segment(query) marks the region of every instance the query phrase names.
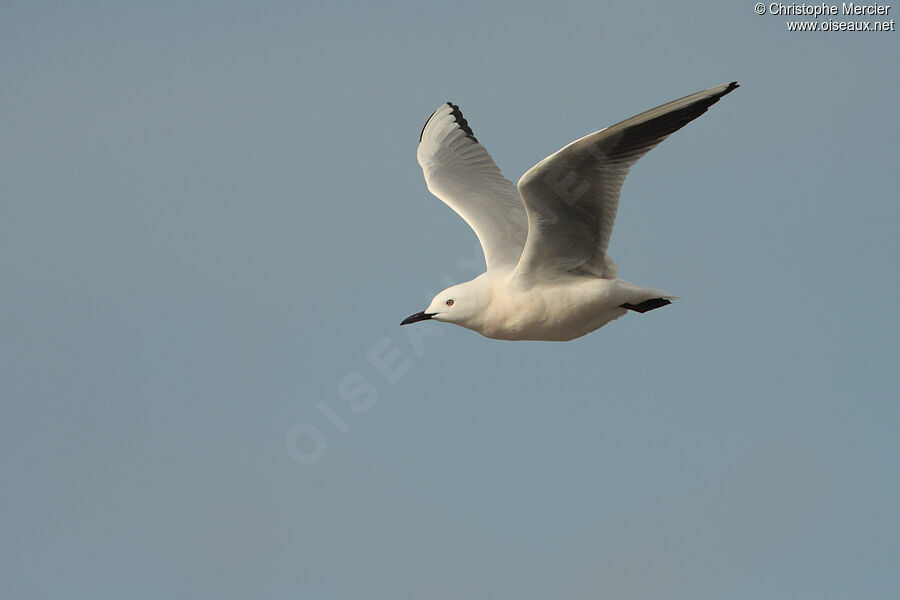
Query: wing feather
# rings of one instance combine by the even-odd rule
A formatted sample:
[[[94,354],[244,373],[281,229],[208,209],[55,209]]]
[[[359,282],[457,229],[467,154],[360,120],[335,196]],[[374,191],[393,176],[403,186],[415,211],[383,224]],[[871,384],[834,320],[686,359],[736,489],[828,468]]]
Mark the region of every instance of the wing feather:
[[[601,277],[615,277],[615,266],[606,254],[616,216],[621,188],[630,169],[638,160],[667,137],[704,113],[724,96],[738,87],[737,81],[701,91],[650,110],[573,142],[540,162],[523,175],[518,185],[527,212],[529,232],[515,275],[525,281],[535,278],[547,278],[560,273],[577,269]]]
[[[423,127],[417,152],[418,161],[423,171],[428,189],[464,219],[476,233],[483,250],[488,270],[515,267],[521,255],[527,234],[527,221],[524,206],[516,186],[504,177],[484,147],[480,144],[457,106],[448,102],[437,109]]]

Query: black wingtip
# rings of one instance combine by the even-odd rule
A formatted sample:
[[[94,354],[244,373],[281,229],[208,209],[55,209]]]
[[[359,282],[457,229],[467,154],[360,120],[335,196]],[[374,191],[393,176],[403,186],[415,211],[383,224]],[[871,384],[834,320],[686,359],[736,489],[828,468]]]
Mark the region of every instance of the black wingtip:
[[[458,106],[449,101],[446,103],[452,110],[452,114],[459,126],[465,133],[467,137],[478,143],[473,131],[466,120]]]
[[[734,90],[739,87],[740,87],[740,85],[737,81],[733,81],[728,84],[728,85],[724,91],[718,96],[721,97],[725,95],[726,95]]]
[[[458,106],[449,101],[444,103],[451,108],[451,113],[461,130],[465,133],[467,137],[478,143],[478,141],[464,116]],[[427,119],[420,133],[419,143],[421,143],[424,136],[424,132],[428,125],[431,119],[437,111],[434,111],[431,116]]]
[[[711,101],[707,106],[707,108],[713,104],[717,102],[723,97],[741,86],[737,81],[732,81],[727,85],[725,89],[708,97],[708,100]]]

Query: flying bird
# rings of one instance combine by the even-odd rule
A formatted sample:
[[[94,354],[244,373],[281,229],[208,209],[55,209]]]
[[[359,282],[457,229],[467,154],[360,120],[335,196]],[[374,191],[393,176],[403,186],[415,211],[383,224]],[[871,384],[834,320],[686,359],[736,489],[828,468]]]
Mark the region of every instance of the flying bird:
[[[631,167],[662,140],[701,115],[740,85],[734,81],[683,97],[576,140],[539,162],[521,177],[517,186],[504,177],[455,104],[448,102],[438,108],[424,124],[416,154],[429,190],[463,218],[478,236],[486,261],[487,271],[470,281],[447,288],[435,296],[426,309],[402,320],[401,326],[430,319],[456,324],[493,339],[565,341],[581,337],[630,312],[645,313],[670,304],[676,297],[657,289],[639,286],[617,277],[617,267],[607,254],[622,186]]]

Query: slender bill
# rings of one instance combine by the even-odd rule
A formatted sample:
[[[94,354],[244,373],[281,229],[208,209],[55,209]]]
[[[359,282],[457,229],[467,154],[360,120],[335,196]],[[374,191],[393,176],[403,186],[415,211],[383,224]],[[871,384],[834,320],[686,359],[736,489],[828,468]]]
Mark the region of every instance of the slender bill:
[[[400,324],[401,326],[425,320],[431,320],[435,313],[426,313],[423,311],[412,315],[404,319]]]

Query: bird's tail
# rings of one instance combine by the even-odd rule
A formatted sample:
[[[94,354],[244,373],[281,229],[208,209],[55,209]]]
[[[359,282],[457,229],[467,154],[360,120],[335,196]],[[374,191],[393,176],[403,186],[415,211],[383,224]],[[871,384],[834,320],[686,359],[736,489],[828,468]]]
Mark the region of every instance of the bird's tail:
[[[648,299],[635,304],[629,303],[623,303],[620,307],[642,314],[671,304],[673,300],[679,299],[679,297],[669,295]]]

